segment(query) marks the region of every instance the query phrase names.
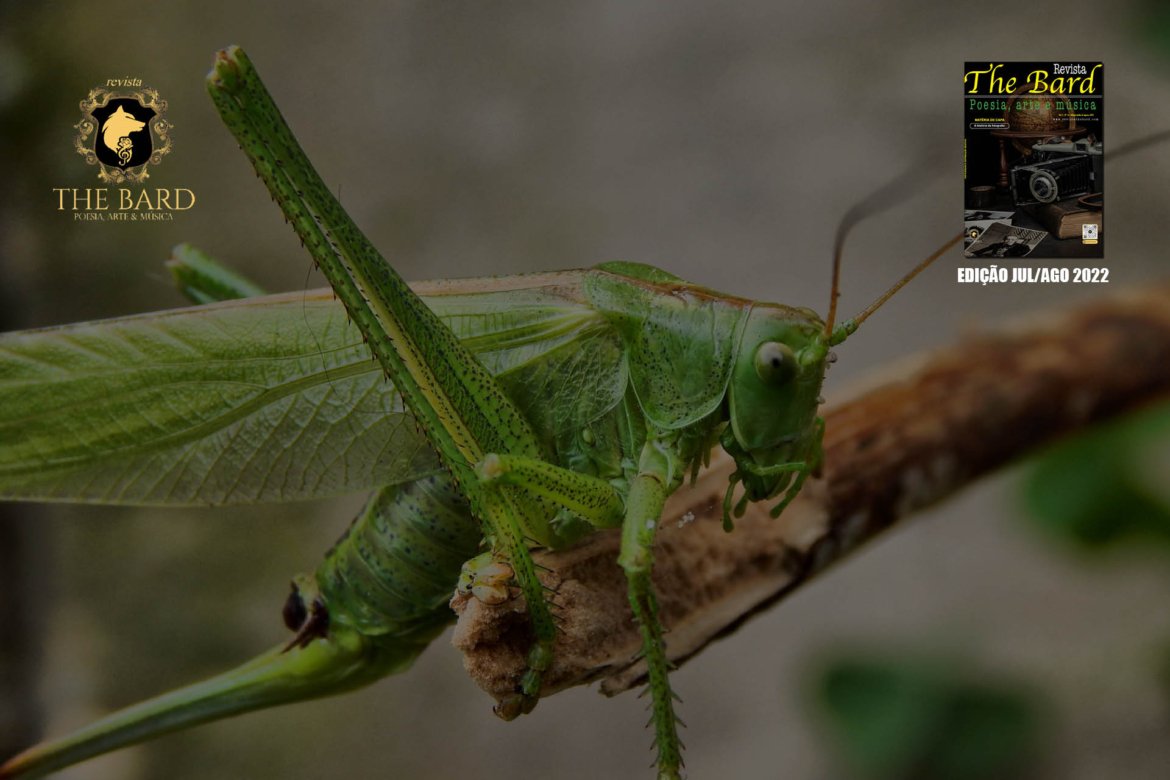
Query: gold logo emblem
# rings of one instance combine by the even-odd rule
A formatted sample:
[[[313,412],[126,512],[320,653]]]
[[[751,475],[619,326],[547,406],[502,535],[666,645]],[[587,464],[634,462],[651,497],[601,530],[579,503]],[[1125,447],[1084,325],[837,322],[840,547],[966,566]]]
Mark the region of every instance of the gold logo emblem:
[[[147,170],[150,165],[157,165],[172,146],[170,132],[173,126],[166,118],[167,101],[161,99],[155,90],[146,88],[130,91],[111,91],[104,87],[96,87],[80,102],[81,118],[74,128],[79,130],[74,142],[77,152],[85,157],[88,164],[99,166],[98,178],[111,185],[123,182],[142,183],[149,177]]]

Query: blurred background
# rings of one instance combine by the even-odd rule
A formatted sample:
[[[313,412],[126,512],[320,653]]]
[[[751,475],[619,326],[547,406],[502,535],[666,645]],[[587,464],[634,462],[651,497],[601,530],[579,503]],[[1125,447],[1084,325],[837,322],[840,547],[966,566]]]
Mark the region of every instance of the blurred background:
[[[216,48],[244,45],[318,169],[369,236],[407,279],[514,273],[639,260],[727,292],[826,310],[833,229],[851,204],[909,167],[930,165],[935,174],[911,200],[856,230],[847,246],[841,307],[854,313],[959,229],[961,220],[961,79],[964,60],[1103,60],[1108,73],[1108,136],[1112,146],[1170,126],[1170,13],[1163,4],[1059,2],[952,4],[847,0],[798,5],[765,2],[425,3],[147,3],[113,1],[0,4],[0,140],[5,148],[0,204],[0,318],[5,329],[36,327],[180,306],[161,265],[173,245],[187,240],[277,292],[323,285],[212,108],[202,82]],[[930,678],[913,690],[951,691],[955,680],[986,680],[1037,754],[1021,776],[1064,779],[1168,777],[1170,706],[1155,671],[1170,638],[1167,560],[1140,544],[1098,557],[1080,553],[1027,523],[1022,469],[1013,467],[902,525],[678,671],[690,777],[832,778],[870,771],[852,761],[836,695],[874,671]],[[365,498],[294,505],[170,511],[76,506],[0,507],[0,607],[13,616],[0,675],[11,712],[38,712],[0,723],[14,746],[69,730],[115,708],[233,666],[286,637],[279,614],[292,573],[313,569]],[[336,777],[650,778],[644,703],[629,694],[610,701],[583,687],[545,700],[533,716],[502,724],[444,637],[406,674],[344,697],[243,716],[92,761],[62,778]],[[842,348],[826,388],[830,397],[865,372],[1010,318],[1166,277],[1170,147],[1109,165],[1108,285],[958,285],[956,249],[902,293]],[[78,102],[107,78],[140,78],[168,100],[175,145],[146,185],[191,188],[197,203],[170,223],[77,223],[57,209],[53,187],[96,187],[96,170],[72,150]],[[876,694],[875,718],[880,723],[890,700]]]

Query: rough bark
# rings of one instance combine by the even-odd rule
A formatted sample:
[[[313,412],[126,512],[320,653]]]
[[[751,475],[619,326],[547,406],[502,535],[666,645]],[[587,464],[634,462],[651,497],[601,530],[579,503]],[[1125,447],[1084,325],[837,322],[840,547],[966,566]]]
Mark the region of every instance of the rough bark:
[[[1170,286],[1159,286],[1086,304],[999,332],[968,337],[955,346],[902,364],[896,377],[876,385],[826,412],[824,477],[811,481],[777,521],[767,517],[768,502],[751,506],[730,535],[721,528],[722,499],[733,464],[725,456],[712,463],[693,489],[681,489],[670,499],[659,534],[654,575],[671,658],[680,663],[728,633],[900,519],[955,492],[981,476],[1082,427],[1170,394]],[[645,665],[633,661],[639,641],[627,600],[624,575],[616,563],[619,533],[603,531],[564,551],[538,553],[537,562],[551,570],[541,578],[559,593],[555,598],[565,618],[553,668],[544,676],[546,694],[602,678],[601,691],[610,696],[641,683]],[[530,638],[523,599],[494,607],[459,598],[453,604],[460,616],[453,642],[465,655],[465,667],[480,686],[498,698],[513,692]]]

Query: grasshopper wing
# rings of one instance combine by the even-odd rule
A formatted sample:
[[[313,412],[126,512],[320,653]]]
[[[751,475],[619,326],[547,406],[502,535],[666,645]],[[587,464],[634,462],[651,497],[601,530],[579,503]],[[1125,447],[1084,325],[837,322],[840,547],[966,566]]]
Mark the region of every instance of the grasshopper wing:
[[[412,479],[438,468],[435,457],[406,416],[392,385],[385,383],[343,311],[327,294],[260,297],[167,312],[3,335],[0,342],[0,496],[13,499],[156,505],[240,504],[328,496]]]
[[[229,505],[326,497],[410,481],[440,470],[438,460],[344,312],[328,290],[260,297],[111,320],[0,335],[0,499],[153,505]],[[505,278],[485,286],[475,282],[417,284],[425,299],[494,372],[521,378],[596,329],[597,314],[556,287],[530,283],[511,290]]]

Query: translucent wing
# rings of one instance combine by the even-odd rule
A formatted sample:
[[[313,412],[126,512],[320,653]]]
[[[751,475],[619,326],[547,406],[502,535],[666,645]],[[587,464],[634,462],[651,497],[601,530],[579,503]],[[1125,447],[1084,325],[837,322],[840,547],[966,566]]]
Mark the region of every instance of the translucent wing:
[[[9,499],[157,505],[239,504],[324,497],[412,480],[439,469],[436,457],[339,306],[327,290],[266,297],[0,336],[0,497]],[[494,373],[509,372],[515,379],[577,339],[596,340],[603,323],[595,312],[574,297],[575,275],[528,277],[513,290],[506,279],[417,285],[429,303]]]

